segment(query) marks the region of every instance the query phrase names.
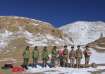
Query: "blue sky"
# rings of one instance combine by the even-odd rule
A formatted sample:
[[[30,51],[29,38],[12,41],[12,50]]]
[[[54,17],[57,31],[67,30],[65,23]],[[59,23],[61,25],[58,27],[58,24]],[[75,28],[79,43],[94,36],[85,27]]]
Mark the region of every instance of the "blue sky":
[[[53,25],[57,27],[76,21],[81,21],[79,20],[88,21],[105,21],[105,0],[0,0],[0,16],[7,16],[5,15],[9,16],[13,15],[18,16],[22,16],[36,19],[49,22],[53,24]]]

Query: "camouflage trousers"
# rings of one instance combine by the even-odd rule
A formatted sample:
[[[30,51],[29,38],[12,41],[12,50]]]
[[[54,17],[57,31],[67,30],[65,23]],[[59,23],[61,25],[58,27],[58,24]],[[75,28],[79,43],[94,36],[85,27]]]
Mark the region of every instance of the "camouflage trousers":
[[[55,66],[56,62],[57,62],[57,58],[56,57],[52,57],[51,60],[52,65]]]
[[[24,58],[24,60],[23,65],[26,66],[28,65],[29,59],[30,58]]]
[[[80,68],[81,58],[76,58],[76,67],[79,68]]]
[[[73,67],[74,67],[75,58],[71,57],[73,58],[70,58],[70,66]]]
[[[44,58],[43,59],[43,63],[44,67],[46,67],[48,59]]]
[[[68,60],[68,56],[64,56],[64,66],[67,67],[68,65],[67,66]]]
[[[63,56],[59,56],[59,63],[61,67],[64,67],[64,57]]]
[[[90,57],[85,57],[85,65],[86,67],[89,63]]]
[[[33,58],[33,65],[37,64],[38,62],[38,58]]]

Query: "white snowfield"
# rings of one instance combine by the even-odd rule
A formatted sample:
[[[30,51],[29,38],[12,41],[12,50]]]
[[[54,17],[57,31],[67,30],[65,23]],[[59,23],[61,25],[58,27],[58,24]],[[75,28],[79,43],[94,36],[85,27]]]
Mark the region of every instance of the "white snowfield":
[[[104,74],[105,74],[105,72],[101,73]]]
[[[91,74],[91,72],[97,71],[105,69],[105,66],[100,66],[96,68],[90,68],[92,67],[86,68],[78,68],[80,69],[76,68],[67,68],[61,67],[51,68],[45,67],[47,68],[43,68],[39,67],[41,68],[36,68],[28,67],[29,69],[25,72],[30,73],[38,73],[51,74]]]
[[[94,62],[98,64],[105,64],[105,58],[104,60],[105,56],[105,52],[102,53],[101,51],[101,53],[97,52],[93,49],[91,49],[92,53],[90,60],[91,63]]]
[[[102,33],[104,37],[105,35],[105,22],[98,21],[96,22],[82,21],[76,21],[78,22],[71,23],[63,26],[58,29],[65,31],[64,32],[70,37],[71,37],[74,42],[75,45],[83,45],[91,42],[97,40],[100,36]]]

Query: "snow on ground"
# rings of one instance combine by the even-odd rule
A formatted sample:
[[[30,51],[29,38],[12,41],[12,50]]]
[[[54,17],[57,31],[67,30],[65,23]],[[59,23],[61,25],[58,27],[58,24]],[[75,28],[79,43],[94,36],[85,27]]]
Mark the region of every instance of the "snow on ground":
[[[105,74],[105,72],[101,73],[104,74]]]
[[[48,68],[41,68],[43,67],[37,68],[28,67],[29,69],[25,72],[30,73],[38,73],[51,74],[91,74],[91,72],[96,71],[102,70],[105,69],[105,67],[100,66],[96,68],[90,68],[92,67],[88,68],[78,68],[80,69],[76,68],[66,68],[62,67],[50,68],[46,67]]]
[[[105,56],[105,52],[101,53],[98,52],[93,49],[91,49],[92,53],[90,60],[90,62],[94,62],[98,64],[105,64],[105,58],[104,60]]]

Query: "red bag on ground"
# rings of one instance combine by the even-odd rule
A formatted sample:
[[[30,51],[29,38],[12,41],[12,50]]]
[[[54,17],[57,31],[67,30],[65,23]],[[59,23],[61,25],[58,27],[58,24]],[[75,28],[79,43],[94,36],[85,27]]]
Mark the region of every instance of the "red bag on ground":
[[[24,70],[24,68],[20,67],[13,67],[12,70],[12,72],[23,72]]]
[[[2,72],[0,72],[0,74],[5,74]]]

